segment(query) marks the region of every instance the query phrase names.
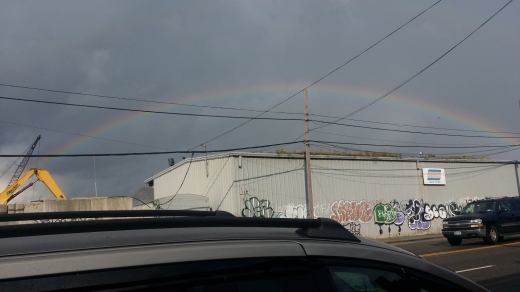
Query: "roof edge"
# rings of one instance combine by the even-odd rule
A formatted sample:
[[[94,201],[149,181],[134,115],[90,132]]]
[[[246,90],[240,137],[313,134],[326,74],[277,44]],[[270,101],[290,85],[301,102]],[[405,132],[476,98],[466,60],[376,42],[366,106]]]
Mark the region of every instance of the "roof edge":
[[[336,160],[359,161],[374,161],[397,162],[415,162],[448,163],[471,163],[494,164],[515,164],[520,163],[516,160],[478,160],[456,159],[432,159],[415,157],[403,158],[393,158],[383,157],[379,158],[373,157],[337,156],[332,155],[311,155],[311,159],[318,160]],[[144,183],[147,184],[157,178],[187,163],[191,160],[193,162],[201,161],[206,159],[210,160],[228,157],[243,157],[262,158],[285,159],[305,159],[304,155],[300,155],[268,153],[248,152],[226,152],[217,154],[192,158],[188,158],[144,180]]]

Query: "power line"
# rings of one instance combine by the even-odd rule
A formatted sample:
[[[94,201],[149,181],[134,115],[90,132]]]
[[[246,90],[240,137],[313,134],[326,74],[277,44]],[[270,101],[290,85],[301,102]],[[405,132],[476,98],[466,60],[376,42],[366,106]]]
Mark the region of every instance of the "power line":
[[[468,146],[448,146],[426,145],[405,145],[385,144],[381,144],[359,143],[339,142],[319,141],[315,140],[311,140],[311,142],[320,143],[334,144],[349,145],[364,146],[387,147],[410,148],[438,148],[442,149],[451,148],[461,148],[465,149],[470,148],[504,148],[511,147],[520,146],[519,144],[498,146],[496,145]]]
[[[170,209],[169,208],[171,205],[171,203],[176,196],[179,192],[182,187],[189,172],[193,159],[194,153],[192,152],[189,164],[188,163],[188,167],[184,177],[177,191],[172,197],[169,201],[159,204],[158,206],[164,205],[169,202],[170,203],[166,209]]]
[[[328,173],[332,175],[341,175],[336,173],[324,172],[325,171],[331,171],[343,173],[344,174],[340,174],[344,176],[361,177],[367,177],[374,178],[372,177],[385,178],[411,178],[422,177],[422,175],[414,174],[392,174],[388,175],[386,174],[377,174],[368,173],[364,174],[359,172],[338,170],[334,169],[330,169],[322,167],[313,167],[314,170],[322,171],[322,173]],[[492,166],[481,169],[465,171],[457,172],[446,174],[447,177],[453,177],[457,176],[470,174],[484,172],[491,169],[497,169],[506,165],[495,165],[497,166]],[[417,172],[416,168],[414,171]]]
[[[152,203],[153,202],[149,202],[147,203],[138,198],[131,196],[115,196],[110,198],[125,198],[129,197],[138,201],[142,203],[141,205],[136,205],[139,206],[146,205],[148,208],[153,209],[149,204],[148,206],[148,203]]]
[[[23,124],[4,121],[0,120],[0,123],[2,123],[20,126],[33,128],[38,129],[55,132],[67,134],[72,135],[85,137],[102,140],[113,142],[128,144],[133,145],[146,147],[160,149],[167,150],[171,150],[171,149],[154,146],[136,143],[106,138],[99,137],[97,136],[93,136],[64,131],[35,126]]]
[[[486,154],[489,155],[493,155],[509,152],[514,151],[520,149],[520,147],[515,147],[517,148],[512,148],[510,149],[497,152],[492,153],[490,154]]]
[[[366,153],[373,153],[377,154],[380,153],[384,153],[390,155],[389,157],[400,157],[403,155],[408,155],[412,156],[416,154],[417,153],[398,152],[400,153],[385,151],[376,151],[363,149],[359,149],[348,147],[340,146],[330,143],[323,143],[323,142],[319,144],[327,145],[333,147],[333,148],[323,147],[322,145],[316,144],[312,144],[315,146],[332,151],[338,151],[335,148],[345,150]],[[438,154],[434,154],[435,156],[439,158],[446,157],[449,155],[462,155],[478,153],[493,151],[497,150],[496,149],[492,149],[490,150],[482,150],[470,152],[445,153]]]
[[[439,0],[417,15],[381,39],[363,51],[347,61],[325,75],[299,91],[280,102],[275,105],[267,110],[261,113],[255,117],[249,120],[242,123],[235,127],[209,140],[202,143],[202,144],[206,144],[223,136],[243,126],[251,121],[256,119],[275,108],[296,96],[312,86],[316,84],[337,71],[351,62],[383,41],[408,24],[430,9],[434,6],[438,4],[442,0]],[[191,149],[195,149],[198,145],[194,147]]]
[[[242,150],[265,148],[277,146],[291,145],[300,143],[304,141],[292,141],[294,142],[277,143],[264,145],[243,147],[239,148],[223,149],[203,151],[172,151],[150,152],[137,152],[115,153],[82,154],[40,154],[36,155],[14,154],[0,154],[0,157],[93,157],[116,156],[128,156],[151,155],[174,154],[197,153],[195,154],[206,153],[215,153],[230,152]],[[343,148],[333,144],[350,144],[368,146],[384,146],[380,144],[356,143],[333,142],[329,141],[320,141],[312,140],[312,142],[324,144],[339,148]],[[460,147],[452,147],[448,146],[442,147],[430,147],[426,145],[422,145],[423,148],[462,148]],[[387,144],[388,147],[411,147],[404,145],[395,145]],[[501,148],[520,146],[518,145],[513,145],[511,146],[498,146]],[[360,151],[365,151],[356,149],[345,148],[349,150]],[[473,148],[479,148],[484,146],[477,146]],[[488,151],[493,151],[497,149],[487,150]],[[489,146],[495,148],[497,146]],[[367,151],[365,152],[375,152],[373,151]]]
[[[50,104],[71,106],[92,108],[114,110],[123,111],[138,112],[160,114],[205,117],[239,119],[249,119],[245,122],[251,121],[251,117],[240,116],[218,115],[194,114],[187,113],[167,112],[161,111],[143,110],[123,108],[109,107],[77,104],[56,102],[25,99],[6,97],[0,96],[0,99],[4,99],[11,100],[31,102]],[[309,120],[311,121],[331,125],[337,125],[369,129],[390,131],[407,133],[422,134],[435,135],[459,137],[484,138],[520,138],[520,137],[498,137],[475,135],[463,135],[457,134],[437,133],[401,130],[383,128],[364,126],[347,124],[317,120]],[[292,118],[266,118],[257,116],[252,119],[284,121],[304,121],[304,119]],[[318,129],[325,126],[318,127],[313,130]],[[197,147],[189,149],[192,150]],[[208,141],[202,144],[210,142]]]
[[[34,90],[57,93],[61,93],[86,96],[99,97],[114,99],[152,103],[173,105],[193,107],[217,109],[242,111],[257,112],[263,112],[265,111],[251,109],[227,107],[215,106],[210,106],[196,105],[180,103],[160,101],[153,101],[141,99],[127,98],[116,96],[101,95],[59,90],[41,88],[0,83],[0,86]],[[344,119],[347,120],[362,122],[397,126],[402,127],[411,127],[433,129],[457,131],[476,132],[497,133],[520,134],[518,133],[503,131],[488,131],[480,130],[458,129],[438,127],[419,126],[415,125],[399,124],[385,122],[371,121],[356,119]],[[303,115],[303,113],[279,111],[268,111],[272,113],[291,115]],[[317,114],[308,114],[312,116],[335,119],[342,119],[342,117]]]
[[[330,169],[320,168],[320,170],[314,170],[314,172],[318,173],[342,176],[351,177],[375,178],[413,178],[422,177],[422,175],[416,175],[418,174],[410,175],[393,175],[363,174],[354,174],[346,172],[341,173],[336,173],[326,172]],[[506,165],[500,165],[498,166],[488,167],[488,168],[477,170],[467,171],[448,174],[446,175],[450,177],[461,176],[476,173],[483,173],[497,169],[502,167]]]
[[[317,133],[327,134],[329,135],[345,137],[352,138],[356,138],[364,140],[382,141],[387,142],[405,143],[408,144],[422,144],[419,142],[408,142],[392,140],[378,139],[370,138],[355,136],[338,134],[326,132],[318,131],[314,131]],[[428,145],[441,145],[462,146],[480,146],[478,145],[471,144],[469,145],[461,144],[457,144],[437,143],[431,143]],[[497,146],[503,146],[503,144],[497,144]]]
[[[384,169],[380,168],[374,169],[367,169],[335,168],[327,168],[328,170],[332,170],[342,172],[386,172],[409,171],[416,171],[418,168],[406,168]],[[504,165],[515,164],[515,162],[509,161],[505,161],[507,162],[486,163],[486,165],[469,166],[451,167],[443,167],[443,169],[453,170],[464,169],[474,169],[478,168],[483,169],[487,169],[495,166],[489,166],[488,164],[499,166]],[[323,169],[323,167],[318,166],[314,166],[314,167]],[[431,162],[427,160],[425,160],[420,162]],[[446,163],[450,163],[450,161],[446,161]]]
[[[185,116],[206,117],[219,118],[242,119],[252,119],[252,117],[244,116],[216,115],[200,114],[189,113],[171,112],[160,111],[144,110],[125,108],[113,107],[99,106],[70,103],[47,101],[36,100],[30,99],[14,98],[10,97],[0,96],[0,99],[9,100],[19,101],[40,103],[58,105],[81,107],[113,110],[122,111],[137,112],[158,114],[175,115]],[[253,119],[268,120],[272,120],[295,121],[302,121],[305,119],[289,118],[259,118],[258,116]]]
[[[366,152],[379,153],[384,151],[376,151],[362,150],[344,147],[338,146],[334,144],[352,144],[350,143],[345,143],[327,142],[313,141],[315,142],[324,144],[332,146],[337,148],[362,152]],[[434,154],[437,156],[444,155],[442,156],[451,155],[462,155],[480,153],[494,151],[498,150],[496,149],[490,149],[486,150],[483,150],[463,152],[446,153]],[[407,155],[413,155],[413,153],[398,153],[386,152],[388,153],[398,155],[406,154]],[[409,147],[411,146],[389,145],[385,145],[388,147]],[[499,146],[499,148],[512,148],[515,146]],[[425,149],[432,148],[442,148],[440,147],[431,147],[423,146],[425,147],[421,147]],[[365,146],[378,146],[376,145],[371,145],[369,144]],[[493,155],[491,154],[487,154],[484,156]],[[448,148],[453,148],[451,147],[445,147]],[[460,148],[461,147],[454,147],[456,148]],[[466,148],[467,147],[463,147],[461,148]],[[520,145],[516,145],[516,146],[520,146]],[[493,147],[496,148],[498,147]],[[501,153],[503,152],[498,152]]]
[[[428,69],[452,51],[466,40],[487,23],[499,13],[514,0],[510,0],[495,13],[489,18],[474,30],[468,35],[447,51],[428,65],[424,68],[402,83],[380,97],[366,105],[356,110],[340,119],[335,120],[334,123],[339,121],[347,118],[369,107],[384,98],[391,94],[415,78]],[[313,130],[325,127],[326,125],[322,125],[311,130]],[[300,138],[298,137],[296,140]]]
[[[220,177],[220,175],[227,164],[229,162],[230,158],[229,156],[226,161],[222,166],[218,174],[216,174],[215,178],[211,184],[211,186],[210,187],[209,185],[209,181],[208,183],[202,192],[202,195],[203,193],[205,197],[206,196],[210,193],[209,192],[218,178]],[[207,193],[206,191],[207,188]],[[208,189],[208,185],[209,187]]]
[[[357,125],[347,124],[334,122],[318,121],[325,124],[342,126],[358,128],[387,131],[406,133],[416,134],[431,135],[446,136],[455,137],[478,138],[491,138],[495,139],[500,138],[506,139],[510,138],[520,139],[520,136],[493,136],[471,135],[454,134],[444,133],[440,133],[426,132],[416,131],[402,130],[383,128],[374,127]]]
[[[220,109],[227,110],[243,111],[256,112],[262,112],[261,110],[257,110],[241,108],[214,106],[195,105],[189,104],[172,102],[160,101],[146,100],[142,99],[128,98],[117,96],[100,95],[94,94],[75,92],[69,91],[48,89],[35,87],[24,86],[8,84],[1,84],[0,82],[0,86],[41,91],[57,93],[61,93],[75,95],[87,96],[114,99],[130,101],[134,101],[150,103],[161,104],[182,106],[202,108]],[[271,113],[275,113],[297,115],[303,115],[302,113],[286,112],[271,111]]]
[[[256,146],[243,147],[239,148],[225,149],[202,151],[193,151],[189,150],[185,151],[172,151],[150,152],[138,152],[116,153],[111,153],[89,154],[52,154],[30,155],[12,155],[0,154],[0,157],[93,157],[116,156],[128,156],[151,155],[174,154],[180,154],[193,153],[197,154],[206,153],[214,153],[231,152],[235,151],[253,149],[257,149],[269,147],[278,146],[297,144],[304,141],[294,141],[292,142],[280,143],[264,145]]]
[[[359,122],[372,123],[376,124],[389,125],[401,127],[409,127],[420,128],[440,130],[456,131],[469,132],[487,133],[508,134],[520,134],[516,132],[498,131],[475,130],[463,129],[449,128],[439,127],[419,126],[415,125],[403,124],[390,123],[386,122],[371,121],[356,119],[343,119],[345,120],[355,121]],[[329,118],[342,119],[341,117],[328,116],[324,115],[308,114],[311,116],[324,117]],[[320,131],[314,130],[314,132],[325,133]]]
[[[15,98],[0,96],[1,99],[21,101],[60,105],[93,108],[123,111],[138,112],[160,114],[203,117],[221,118],[240,119],[249,119],[245,122],[251,121],[253,119],[284,121],[304,121],[304,119],[292,118],[266,118],[257,116],[253,118],[244,116],[214,115],[168,112],[161,111],[143,110],[123,108],[86,105],[68,103],[45,101],[26,99]],[[425,132],[402,130],[390,129],[373,127],[356,125],[347,124],[317,120],[308,120],[311,121],[331,125],[337,125],[361,128],[408,133],[423,134],[436,135],[460,137],[485,138],[520,138],[520,137],[494,137],[490,136],[468,135],[453,134],[437,133]],[[318,127],[313,130],[318,129],[325,126]],[[207,143],[208,141],[202,144]],[[195,147],[189,150],[194,149]]]

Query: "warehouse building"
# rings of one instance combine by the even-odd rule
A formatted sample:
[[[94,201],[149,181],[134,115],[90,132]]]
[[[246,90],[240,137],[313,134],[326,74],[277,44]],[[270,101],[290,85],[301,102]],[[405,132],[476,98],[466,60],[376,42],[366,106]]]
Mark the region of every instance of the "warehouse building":
[[[372,238],[440,233],[443,218],[450,217],[470,201],[487,197],[518,196],[520,191],[517,161],[457,160],[414,158],[399,159],[395,158],[364,158],[344,156],[311,156],[311,167],[314,216],[330,218],[339,222],[353,233]],[[146,184],[154,188],[154,207],[164,209],[226,210],[237,216],[289,218],[307,218],[305,182],[305,158],[300,155],[282,155],[271,153],[225,153],[216,155],[186,159],[145,180]]]

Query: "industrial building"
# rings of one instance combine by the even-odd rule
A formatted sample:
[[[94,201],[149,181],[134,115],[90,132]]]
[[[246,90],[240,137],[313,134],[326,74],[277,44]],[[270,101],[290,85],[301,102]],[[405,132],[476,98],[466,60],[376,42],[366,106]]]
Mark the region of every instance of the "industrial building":
[[[451,217],[467,203],[473,200],[487,197],[518,196],[520,191],[517,161],[457,160],[417,158],[365,158],[346,156],[326,156],[311,156],[312,193],[314,217],[325,217],[338,221],[353,233],[372,238],[432,233],[440,233],[443,218]],[[305,158],[301,155],[282,155],[271,153],[225,153],[184,160],[145,180],[146,184],[154,188],[154,207],[164,209],[190,209],[225,210],[237,216],[291,218],[307,218],[305,180]]]

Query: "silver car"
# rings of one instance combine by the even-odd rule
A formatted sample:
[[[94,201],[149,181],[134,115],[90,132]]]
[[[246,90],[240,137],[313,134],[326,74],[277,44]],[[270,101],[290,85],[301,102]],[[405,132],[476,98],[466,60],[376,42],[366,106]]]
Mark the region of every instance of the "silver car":
[[[283,219],[237,218],[226,212],[172,211],[151,210],[147,211],[117,211],[14,214],[0,216],[0,221],[24,221],[31,224],[0,226],[0,291],[185,291],[189,292],[218,291],[399,291],[488,291],[473,282],[404,250],[374,241],[354,236],[339,224],[329,219]]]

